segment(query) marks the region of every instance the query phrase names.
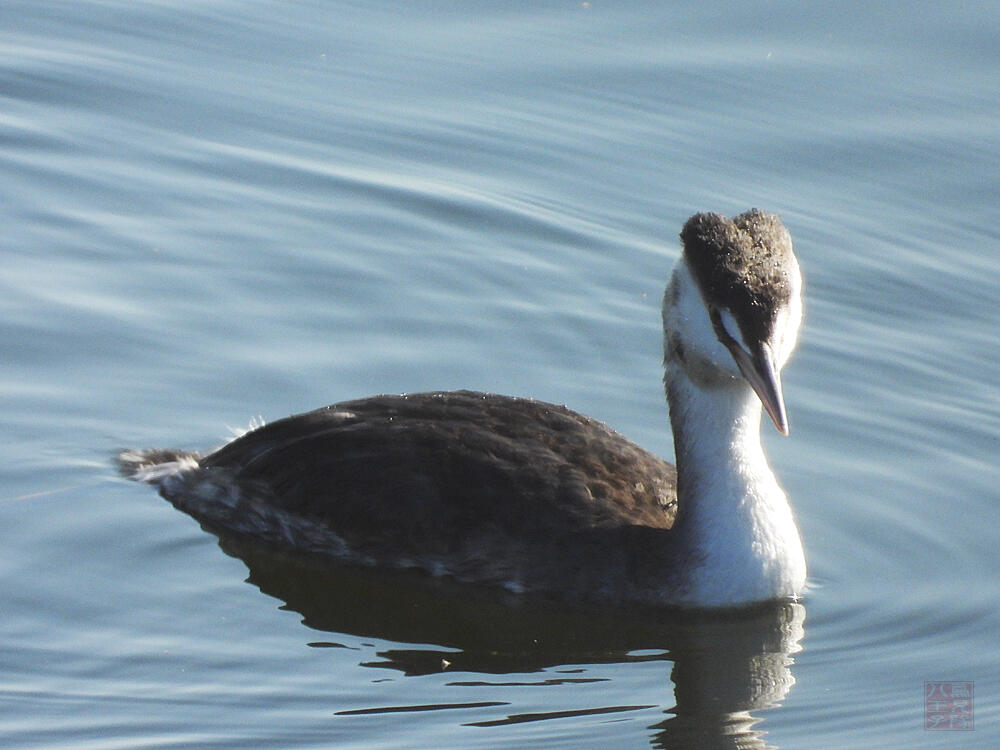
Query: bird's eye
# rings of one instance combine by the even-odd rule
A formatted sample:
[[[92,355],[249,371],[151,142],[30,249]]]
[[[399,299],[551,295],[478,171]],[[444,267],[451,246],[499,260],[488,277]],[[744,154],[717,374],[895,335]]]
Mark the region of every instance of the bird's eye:
[[[723,315],[723,311],[716,307],[711,307],[709,311],[710,319],[712,323],[714,331],[719,341],[729,349],[740,346],[737,339],[730,333],[725,324]],[[731,315],[727,316],[732,320]]]

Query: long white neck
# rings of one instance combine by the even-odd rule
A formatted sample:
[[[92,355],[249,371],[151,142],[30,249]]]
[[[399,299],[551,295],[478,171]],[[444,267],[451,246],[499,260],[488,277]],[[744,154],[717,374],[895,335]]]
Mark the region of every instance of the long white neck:
[[[685,599],[695,606],[726,606],[800,594],[804,585],[806,573],[803,549],[791,509],[764,455],[760,439],[761,403],[748,384],[740,378],[729,378],[695,385],[682,364],[668,358],[665,378],[675,445],[678,477],[678,516],[674,529],[686,558]]]

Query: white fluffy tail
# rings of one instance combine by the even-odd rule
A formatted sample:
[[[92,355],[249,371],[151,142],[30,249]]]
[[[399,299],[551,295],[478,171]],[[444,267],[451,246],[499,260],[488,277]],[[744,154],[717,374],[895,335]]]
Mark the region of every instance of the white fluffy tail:
[[[126,449],[117,454],[117,462],[120,473],[126,478],[149,484],[158,485],[166,478],[197,468],[200,455],[193,452],[170,450],[138,450]]]

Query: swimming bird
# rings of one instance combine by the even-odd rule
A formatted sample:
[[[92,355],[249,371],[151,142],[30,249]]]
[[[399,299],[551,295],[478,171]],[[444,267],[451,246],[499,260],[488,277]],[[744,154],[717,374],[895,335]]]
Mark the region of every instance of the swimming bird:
[[[663,298],[664,379],[676,454],[676,468],[603,424],[562,406],[529,399],[466,391],[375,396],[336,404],[260,426],[207,454],[165,450],[121,451],[117,460],[124,476],[157,486],[162,496],[215,532],[248,535],[279,546],[362,565],[414,569],[456,581],[563,599],[694,608],[735,607],[800,596],[807,576],[803,550],[791,507],[768,464],[759,439],[762,406],[779,432],[789,434],[779,372],[795,348],[802,315],[802,280],[789,233],[777,216],[754,208],[731,219],[713,212],[693,215],[681,230],[682,254],[672,272]]]

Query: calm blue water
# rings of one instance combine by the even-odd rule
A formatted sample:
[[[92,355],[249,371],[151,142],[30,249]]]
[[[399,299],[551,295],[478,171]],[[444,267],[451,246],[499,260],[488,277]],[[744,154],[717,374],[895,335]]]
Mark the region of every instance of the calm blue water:
[[[0,740],[5,748],[566,747],[992,747],[1000,740],[1000,586],[996,575],[1000,255],[995,211],[1000,162],[997,4],[704,3],[685,8],[626,3],[18,2],[0,7],[0,352],[0,650]],[[802,606],[751,621],[662,622],[641,613],[544,612],[400,581],[316,569],[253,550],[226,547],[148,490],[116,479],[109,458],[119,446],[210,447],[245,424],[372,393],[463,387],[535,396],[595,415],[659,454],[673,454],[660,383],[659,301],[684,219],[698,210],[737,213],[754,205],[783,215],[807,276],[807,321],[800,350],[784,376],[793,436],[766,435],[772,461],[796,506],[810,562],[812,589]],[[975,731],[924,731],[924,682],[974,681]]]

